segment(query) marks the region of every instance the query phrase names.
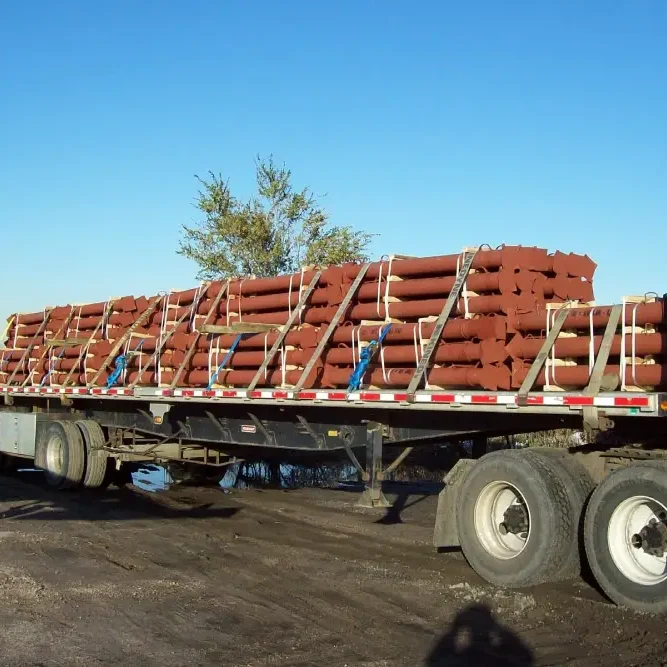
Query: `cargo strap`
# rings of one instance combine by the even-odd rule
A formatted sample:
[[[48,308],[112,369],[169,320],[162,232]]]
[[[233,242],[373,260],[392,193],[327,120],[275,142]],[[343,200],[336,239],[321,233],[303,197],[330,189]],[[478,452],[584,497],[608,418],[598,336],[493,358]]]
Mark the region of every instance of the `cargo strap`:
[[[207,390],[211,390],[220,372],[225,368],[231,357],[233,355],[241,340],[245,334],[238,334],[235,339],[231,347],[228,351],[220,364],[215,372],[211,377],[207,386]]]
[[[528,401],[528,396],[545,364],[552,349],[561,331],[566,319],[570,312],[566,307],[562,307],[557,313],[554,323],[537,356],[524,379],[517,395],[517,404],[520,406],[526,406]]]
[[[407,402],[414,402],[416,393],[428,369],[432,356],[440,342],[444,328],[456,306],[479,249],[473,248],[463,251],[464,260],[458,272],[454,283],[443,308],[435,323],[433,331],[407,389]]]
[[[248,394],[253,391],[264,373],[282,345],[287,335],[297,318],[301,318],[302,312],[312,293],[318,284],[322,274],[322,270],[317,270],[306,289],[302,292],[299,302],[295,309],[291,312],[287,321],[280,331],[276,340],[270,349],[249,385],[247,390]]]
[[[295,396],[300,392],[315,364],[319,359],[333,332],[342,318],[348,310],[349,305],[359,288],[370,266],[369,261],[361,266],[357,275],[324,333],[318,345],[301,374],[294,388]]]

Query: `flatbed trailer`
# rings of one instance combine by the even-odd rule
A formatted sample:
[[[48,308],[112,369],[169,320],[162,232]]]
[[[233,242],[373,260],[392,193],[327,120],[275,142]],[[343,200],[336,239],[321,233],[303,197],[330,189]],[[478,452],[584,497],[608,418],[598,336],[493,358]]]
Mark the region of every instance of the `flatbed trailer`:
[[[421,390],[409,395],[407,391],[381,390],[200,389],[0,386],[0,448],[7,462],[29,460],[46,471],[47,482],[57,489],[104,487],[112,469],[143,462],[170,463],[211,471],[214,476],[253,452],[287,450],[319,455],[346,454],[364,479],[363,505],[386,508],[381,482],[417,447],[473,439],[473,458],[460,460],[447,475],[439,499],[434,532],[435,547],[460,547],[471,566],[486,580],[502,587],[521,587],[578,576],[583,552],[601,588],[618,604],[649,612],[667,612],[667,394],[656,392],[509,392]],[[503,450],[485,453],[488,436],[521,434],[560,428],[585,429],[591,443],[566,449]],[[402,446],[402,453],[388,466],[383,463],[383,446]]]
[[[588,384],[582,391],[533,391],[535,382],[548,360],[568,315],[567,308],[559,306],[540,350],[518,391],[422,390],[433,353],[459,299],[479,248],[463,252],[451,289],[406,390],[380,389],[341,390],[303,389],[303,385],[335,327],[341,321],[370,264],[362,264],[294,388],[256,388],[269,362],[305,305],[322,271],[316,272],[248,387],[222,388],[199,389],[177,387],[178,377],[195,347],[189,349],[170,386],[97,386],[100,369],[87,386],[65,386],[13,384],[14,372],[0,390],[0,448],[9,462],[23,457],[46,471],[46,480],[57,489],[98,488],[108,483],[111,469],[145,462],[168,463],[213,471],[216,475],[244,457],[282,450],[322,457],[345,453],[366,483],[361,502],[369,507],[387,507],[381,483],[417,447],[473,439],[473,457],[460,460],[446,475],[438,504],[434,533],[434,547],[460,547],[471,566],[486,580],[499,586],[520,587],[579,576],[584,557],[602,589],[616,603],[646,612],[667,612],[667,393],[641,390],[604,391],[619,386],[619,378],[605,374],[613,340],[620,325],[622,341],[637,330],[626,325],[626,301],[611,308],[599,349],[589,369]],[[584,429],[590,444],[564,449],[548,448],[486,452],[488,437],[561,429]],[[129,335],[158,306],[159,296],[115,344],[102,367],[109,366]],[[402,447],[400,455],[384,467],[383,446]],[[623,350],[620,366],[623,375],[628,357]]]

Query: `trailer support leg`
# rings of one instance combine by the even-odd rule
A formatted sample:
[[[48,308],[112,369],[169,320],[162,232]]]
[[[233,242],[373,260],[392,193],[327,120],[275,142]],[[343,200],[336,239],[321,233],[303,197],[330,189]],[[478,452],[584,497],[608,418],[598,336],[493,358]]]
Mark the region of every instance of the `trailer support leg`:
[[[366,468],[363,474],[365,488],[359,502],[359,506],[369,508],[387,508],[391,506],[387,500],[382,490],[383,471],[382,467],[383,433],[382,425],[377,423],[369,423],[367,433],[366,456]]]

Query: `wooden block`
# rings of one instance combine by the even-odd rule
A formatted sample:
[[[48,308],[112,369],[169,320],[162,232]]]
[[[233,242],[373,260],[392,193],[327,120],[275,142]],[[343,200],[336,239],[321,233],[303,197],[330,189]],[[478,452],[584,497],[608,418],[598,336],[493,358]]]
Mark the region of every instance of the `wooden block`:
[[[87,338],[68,338],[64,339],[50,339],[45,341],[45,345],[51,347],[58,347],[75,346],[87,344],[90,340]]]
[[[230,334],[253,333],[263,333],[282,329],[282,325],[257,323],[248,323],[238,322],[228,326],[224,325],[205,325],[201,327],[201,333],[218,334]]]

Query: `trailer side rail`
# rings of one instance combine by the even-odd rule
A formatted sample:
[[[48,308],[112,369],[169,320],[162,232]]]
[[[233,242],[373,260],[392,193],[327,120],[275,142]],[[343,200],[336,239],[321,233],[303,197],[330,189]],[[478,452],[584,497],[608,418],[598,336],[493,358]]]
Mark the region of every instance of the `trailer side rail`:
[[[144,387],[131,389],[123,387],[110,388],[94,387],[23,387],[2,385],[0,395],[10,400],[23,396],[70,399],[74,398],[166,402],[228,403],[253,402],[280,404],[292,403],[302,405],[310,403],[320,405],[364,407],[382,405],[385,409],[408,410],[421,406],[436,410],[487,411],[540,412],[549,413],[581,411],[588,407],[604,409],[608,414],[635,416],[660,416],[667,413],[667,394],[656,392],[637,393],[623,392],[608,392],[591,396],[581,392],[532,392],[523,406],[518,392],[495,392],[452,390],[416,391],[414,403],[407,403],[407,391],[391,390],[364,390],[349,392],[338,390],[302,390],[298,392],[288,389],[256,389],[249,392],[247,388],[221,389],[177,389]]]

